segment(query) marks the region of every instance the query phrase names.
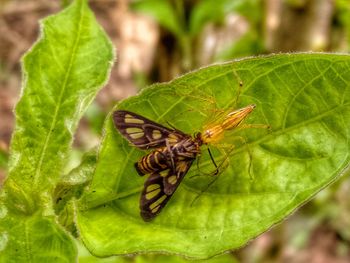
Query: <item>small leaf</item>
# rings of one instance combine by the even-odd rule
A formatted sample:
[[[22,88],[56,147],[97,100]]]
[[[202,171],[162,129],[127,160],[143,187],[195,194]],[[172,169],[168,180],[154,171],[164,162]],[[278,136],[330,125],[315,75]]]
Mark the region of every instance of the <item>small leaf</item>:
[[[191,169],[165,208],[152,222],[144,223],[139,214],[139,196],[145,179],[137,174],[133,165],[145,152],[134,148],[115,130],[111,116],[107,116],[105,131],[93,180],[80,205],[83,210],[78,213],[78,225],[84,244],[97,255],[102,256],[157,251],[172,253],[198,258],[206,258],[241,246],[282,220],[342,174],[349,165],[350,131],[350,56],[330,54],[284,54],[264,57],[250,58],[229,63],[215,65],[192,72],[168,83],[154,85],[135,96],[120,103],[116,108],[130,110],[165,125],[169,124],[189,134],[202,131],[209,118],[221,109],[242,107],[253,103],[258,106],[244,123],[270,124],[271,129],[250,129],[228,132],[223,142],[234,147],[226,168],[211,187],[203,192],[214,178],[207,176],[196,176],[199,172],[195,164]],[[213,170],[212,165],[204,146],[198,169],[206,171]],[[236,102],[240,81],[243,85],[237,106]],[[234,140],[235,136],[244,137],[247,143]],[[219,164],[225,155],[214,157]],[[200,193],[199,199],[191,205]]]
[[[44,20],[42,38],[23,59],[25,84],[22,96],[16,107],[16,127],[11,144],[9,171],[9,177],[6,182],[7,194],[16,195],[17,203],[9,206],[10,210],[16,207],[26,214],[33,212],[30,207],[40,205],[47,206],[39,201],[43,196],[50,194],[59,178],[77,125],[85,110],[107,78],[113,56],[111,44],[105,34],[97,24],[85,1],[79,0],[58,15],[50,17]],[[18,186],[19,193],[8,185]],[[20,208],[22,202],[25,205]]]
[[[0,262],[74,262],[76,258],[76,252],[75,244],[70,235],[58,224],[54,214],[52,193],[62,173],[77,124],[88,106],[107,79],[113,57],[112,45],[104,32],[97,23],[85,0],[75,0],[72,5],[58,14],[46,18],[42,24],[42,33],[40,39],[24,57],[23,62],[23,73],[24,77],[22,95],[16,107],[16,127],[12,138],[10,150],[9,175],[2,190],[0,204]]]

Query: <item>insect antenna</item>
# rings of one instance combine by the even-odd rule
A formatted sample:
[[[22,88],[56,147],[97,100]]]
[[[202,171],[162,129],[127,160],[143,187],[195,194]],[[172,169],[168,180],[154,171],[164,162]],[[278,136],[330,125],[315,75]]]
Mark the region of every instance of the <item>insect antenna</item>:
[[[213,172],[209,173],[205,173],[200,171],[199,165],[199,161],[200,155],[197,159],[197,170],[201,173],[192,176],[189,178],[194,178],[194,177],[203,175],[208,176],[214,176],[214,179],[203,189],[200,192],[193,200],[190,205],[191,206],[197,201],[202,194],[208,190],[210,186],[214,184],[217,179],[219,178],[220,170],[224,164],[228,159],[229,154],[232,152],[234,147],[231,148],[228,154],[225,154],[225,157],[223,161],[218,165],[217,165],[213,156],[211,152],[209,146],[208,148],[208,152],[211,160],[215,167],[215,169]]]
[[[201,195],[208,190],[210,186],[214,184],[214,182],[220,177],[216,176],[215,176],[213,180],[204,188],[206,189],[202,189],[200,193],[193,199],[190,205],[192,207],[194,203],[198,200]]]
[[[230,107],[234,106],[236,108],[238,106],[239,102],[239,98],[242,92],[243,88],[243,82],[241,78],[239,76],[237,72],[234,68],[232,68],[232,72],[234,76],[238,82],[238,87],[236,97],[233,105],[229,105]]]

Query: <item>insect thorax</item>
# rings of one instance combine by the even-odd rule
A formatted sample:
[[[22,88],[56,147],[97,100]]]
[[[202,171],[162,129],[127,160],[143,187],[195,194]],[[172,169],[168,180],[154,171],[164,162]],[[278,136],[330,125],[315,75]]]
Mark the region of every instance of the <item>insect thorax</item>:
[[[172,147],[172,151],[175,156],[176,158],[177,156],[177,160],[191,159],[195,159],[200,152],[200,148],[201,142],[195,138],[194,138],[189,137],[179,142]]]

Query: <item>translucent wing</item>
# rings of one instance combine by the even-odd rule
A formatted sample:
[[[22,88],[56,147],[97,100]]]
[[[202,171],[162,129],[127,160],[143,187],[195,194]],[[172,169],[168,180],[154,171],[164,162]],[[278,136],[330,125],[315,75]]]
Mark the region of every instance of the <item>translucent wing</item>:
[[[171,168],[161,171],[152,173],[145,183],[144,188],[141,195],[140,204],[141,217],[146,221],[152,220],[165,206],[173,194],[193,163],[194,158],[193,160],[183,161],[175,163],[176,169],[175,173]]]
[[[178,130],[174,129],[170,129],[163,126],[152,121],[137,114],[128,111],[122,110],[118,110],[113,113],[113,118],[115,126],[122,135],[130,142],[137,147],[141,149],[147,149],[152,148],[161,147],[166,145],[166,140],[172,145],[180,141],[189,136]]]

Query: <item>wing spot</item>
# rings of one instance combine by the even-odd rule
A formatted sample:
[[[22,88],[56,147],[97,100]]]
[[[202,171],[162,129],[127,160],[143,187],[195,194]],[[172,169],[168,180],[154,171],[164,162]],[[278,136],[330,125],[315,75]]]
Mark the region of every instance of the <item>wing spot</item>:
[[[158,130],[153,130],[152,134],[152,138],[155,140],[157,140],[161,138],[162,137],[162,133]]]
[[[159,173],[160,176],[165,177],[167,176],[170,170],[171,169],[167,169],[162,171]]]
[[[142,129],[140,128],[134,127],[130,127],[132,128],[127,128],[126,131],[129,136],[133,139],[138,139],[144,136],[144,133]]]
[[[179,137],[174,134],[169,134],[168,139],[169,143],[174,144],[178,142],[179,141]]]
[[[130,123],[139,124],[143,124],[144,122],[143,120],[135,118],[135,117],[129,114],[126,114],[125,117],[124,121],[126,122],[124,123]]]
[[[177,176],[173,175],[168,178],[168,182],[173,185],[177,182]]]
[[[133,139],[138,139],[142,137],[143,137],[144,134],[142,133],[135,133],[133,134],[129,134],[129,136]]]
[[[150,200],[159,194],[161,190],[159,187],[158,189],[156,189],[147,193],[145,196],[147,200]]]
[[[150,192],[156,190],[156,189],[160,189],[160,185],[158,184],[152,184],[148,186],[147,185],[146,192]]]
[[[159,205],[150,211],[153,213],[155,213],[159,210],[160,206],[161,205]]]
[[[167,197],[167,195],[164,195],[162,196],[149,206],[150,210],[152,210],[156,208],[156,207],[161,205],[161,204]]]
[[[143,130],[140,128],[134,127],[130,127],[126,129],[126,131],[128,134],[137,133],[143,133]]]

